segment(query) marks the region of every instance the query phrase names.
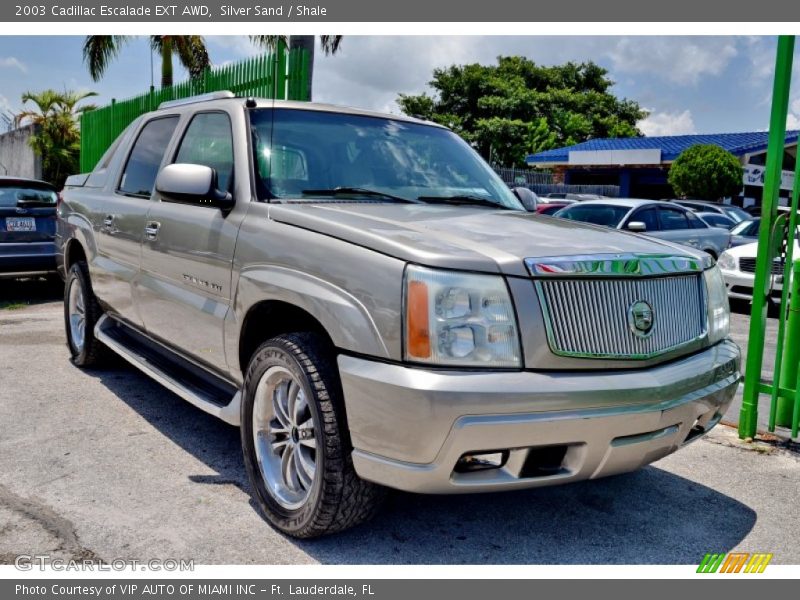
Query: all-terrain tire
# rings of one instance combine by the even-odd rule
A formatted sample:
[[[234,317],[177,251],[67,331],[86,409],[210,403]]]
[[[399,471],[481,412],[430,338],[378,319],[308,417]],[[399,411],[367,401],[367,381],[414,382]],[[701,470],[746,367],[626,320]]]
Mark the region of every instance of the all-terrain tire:
[[[103,312],[92,290],[88,267],[85,261],[77,261],[68,269],[64,290],[64,311],[66,338],[72,361],[76,366],[83,367],[97,366],[105,362],[111,354],[110,350],[94,337],[94,328]],[[78,344],[73,333],[73,328],[77,327],[77,323],[71,320],[70,311],[70,297],[73,286],[79,286],[83,301],[83,313],[84,317],[82,343]]]
[[[310,538],[333,533],[355,526],[373,517],[378,511],[385,496],[385,488],[360,479],[354,470],[340,382],[333,352],[318,334],[304,332],[281,335],[262,344],[252,356],[244,380],[241,414],[241,434],[245,465],[260,509],[268,521],[280,531],[297,538]],[[278,501],[272,489],[275,481],[268,481],[258,459],[253,415],[256,397],[261,379],[277,370],[295,377],[302,390],[314,424],[316,470],[306,498],[300,506],[288,507]]]

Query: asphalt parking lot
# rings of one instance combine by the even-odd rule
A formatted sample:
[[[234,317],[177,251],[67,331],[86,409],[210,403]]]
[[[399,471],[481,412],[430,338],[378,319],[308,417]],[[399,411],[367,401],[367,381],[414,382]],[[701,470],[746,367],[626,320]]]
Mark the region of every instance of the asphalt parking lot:
[[[533,564],[544,563],[616,563],[697,564],[706,552],[747,551],[772,552],[776,563],[800,563],[800,455],[777,444],[740,445],[733,429],[720,426],[709,436],[637,473],[597,481],[516,493],[445,497],[393,494],[384,512],[373,522],[335,537],[298,543],[275,532],[259,517],[250,499],[236,430],[199,411],[128,366],[85,372],[70,365],[64,339],[60,290],[51,284],[0,282],[0,563],[11,563],[18,554],[47,554],[57,558],[136,559],[193,559],[196,564],[419,563]],[[747,316],[734,314],[733,331],[739,342],[747,338]]]

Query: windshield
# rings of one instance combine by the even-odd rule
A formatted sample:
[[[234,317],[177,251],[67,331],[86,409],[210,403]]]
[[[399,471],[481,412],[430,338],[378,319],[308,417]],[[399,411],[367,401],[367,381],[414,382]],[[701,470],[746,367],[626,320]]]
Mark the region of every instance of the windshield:
[[[624,217],[630,211],[629,207],[604,204],[575,204],[563,209],[556,214],[556,216],[565,219],[584,222],[611,227],[617,227]]]
[[[19,186],[0,186],[0,207],[11,207],[29,205],[55,205],[58,197],[54,191],[42,188]]]
[[[261,200],[270,198],[314,201],[341,199],[372,201],[457,201],[472,200],[475,205],[487,201],[490,205],[518,210],[524,209],[513,193],[473,149],[457,135],[447,129],[386,118],[307,110],[280,109],[251,111],[251,122],[257,183]]]

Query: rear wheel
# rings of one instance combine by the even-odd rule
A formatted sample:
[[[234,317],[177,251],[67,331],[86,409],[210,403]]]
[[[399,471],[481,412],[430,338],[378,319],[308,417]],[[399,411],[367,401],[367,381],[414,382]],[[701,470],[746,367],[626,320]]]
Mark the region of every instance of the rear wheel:
[[[295,537],[308,538],[336,532],[356,525],[372,517],[377,511],[385,494],[384,488],[359,479],[353,467],[337,371],[331,352],[317,335],[309,333],[294,333],[276,337],[263,344],[252,357],[245,379],[242,403],[241,435],[246,468],[259,505],[267,520],[280,530]]]
[[[68,271],[64,290],[65,296],[64,304],[67,344],[72,357],[72,361],[76,366],[87,367],[95,365],[101,362],[110,351],[94,337],[94,328],[97,322],[102,315],[102,311],[92,291],[87,264],[83,261],[78,261],[72,265]]]

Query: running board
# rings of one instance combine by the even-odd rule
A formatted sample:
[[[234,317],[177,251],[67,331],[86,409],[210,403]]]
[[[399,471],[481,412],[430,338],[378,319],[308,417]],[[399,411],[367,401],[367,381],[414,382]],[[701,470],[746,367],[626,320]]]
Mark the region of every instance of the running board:
[[[148,337],[104,314],[95,326],[94,334],[97,339],[134,366],[174,393],[198,408],[234,426],[240,426],[240,414],[241,392],[230,383],[212,374],[171,351]]]

